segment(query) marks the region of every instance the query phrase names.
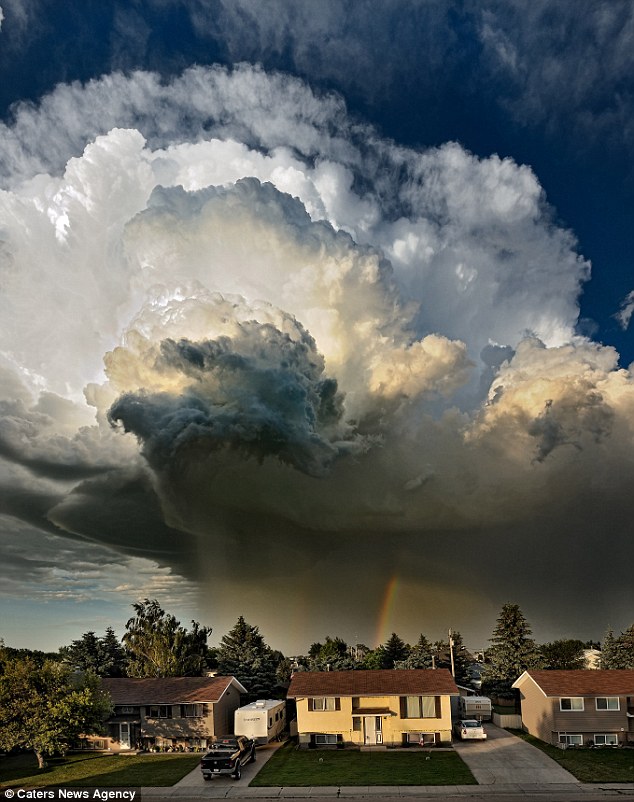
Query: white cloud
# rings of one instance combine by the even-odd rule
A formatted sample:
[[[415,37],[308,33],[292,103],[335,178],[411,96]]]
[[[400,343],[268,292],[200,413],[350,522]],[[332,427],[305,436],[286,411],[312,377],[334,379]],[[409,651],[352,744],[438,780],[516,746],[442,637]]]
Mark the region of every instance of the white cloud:
[[[634,291],[631,291],[622,301],[620,310],[615,314],[615,318],[617,319],[623,330],[626,330],[629,326],[634,309]]]
[[[298,81],[245,67],[233,71],[196,68],[167,84],[148,74],[109,76],[86,87],[61,86],[37,108],[22,107],[6,133],[5,189],[0,195],[0,253],[5,269],[0,329],[4,351],[1,479],[8,498],[5,513],[57,535],[65,532],[171,569],[204,588],[247,587],[263,570],[319,592],[320,583],[341,587],[343,578],[314,568],[332,549],[350,558],[356,542],[368,551],[368,573],[378,584],[390,569],[413,577],[427,570],[451,574],[446,535],[479,531],[483,548],[497,549],[511,532],[530,532],[538,511],[554,510],[551,524],[574,530],[583,556],[593,535],[589,499],[611,508],[613,539],[627,555],[621,493],[632,480],[632,380],[612,350],[575,335],[580,289],[590,273],[571,233],[555,225],[538,180],[530,168],[496,156],[479,160],[455,143],[420,152],[400,148],[348,120],[339,97],[318,98]],[[109,428],[107,410],[139,439]],[[585,500],[570,510],[581,489]]]

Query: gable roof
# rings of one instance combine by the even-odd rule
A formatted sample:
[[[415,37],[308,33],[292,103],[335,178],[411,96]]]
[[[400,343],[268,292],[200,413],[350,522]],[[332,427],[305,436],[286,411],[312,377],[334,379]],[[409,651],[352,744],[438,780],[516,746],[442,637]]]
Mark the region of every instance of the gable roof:
[[[513,684],[513,688],[520,688],[529,677],[538,686],[545,696],[573,696],[634,695],[634,670],[600,670],[585,669],[581,670],[535,670],[525,671]]]
[[[448,669],[422,670],[395,670],[359,670],[320,672],[300,672],[293,674],[287,695],[290,699],[305,696],[373,696],[406,695],[459,695],[458,689]]]
[[[102,678],[102,686],[110,695],[114,704],[167,704],[217,702],[232,684],[240,694],[247,691],[234,677],[174,677],[172,678]]]

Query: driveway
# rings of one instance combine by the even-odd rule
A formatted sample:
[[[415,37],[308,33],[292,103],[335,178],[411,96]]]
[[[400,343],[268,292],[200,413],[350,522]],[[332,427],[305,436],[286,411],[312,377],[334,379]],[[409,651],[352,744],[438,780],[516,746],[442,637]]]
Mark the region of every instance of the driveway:
[[[480,785],[505,784],[535,785],[558,784],[578,784],[576,778],[535,747],[491,723],[485,723],[485,729],[487,736],[487,741],[454,741],[455,750],[467,765]]]
[[[209,781],[204,781],[199,765],[172,787],[179,789],[192,789],[196,787],[217,787],[226,786],[239,788],[248,786],[251,781],[267,761],[282,744],[276,742],[256,747],[256,760],[242,767],[241,779],[236,781],[231,776],[225,775],[214,777]]]

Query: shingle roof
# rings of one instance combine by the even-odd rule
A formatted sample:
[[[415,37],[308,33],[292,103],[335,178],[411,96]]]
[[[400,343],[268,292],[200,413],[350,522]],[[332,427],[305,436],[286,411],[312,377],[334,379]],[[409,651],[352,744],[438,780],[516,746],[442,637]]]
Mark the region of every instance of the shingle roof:
[[[306,696],[375,696],[398,695],[440,695],[445,694],[458,695],[458,690],[452,677],[447,669],[435,670],[359,670],[323,672],[299,672],[293,675],[287,695],[291,698]]]
[[[168,704],[213,702],[218,700],[232,682],[237,682],[233,677],[176,677],[172,678],[102,678],[102,686],[109,692],[114,704]],[[244,690],[238,682],[237,688]]]
[[[535,670],[527,671],[513,684],[516,688],[525,677],[531,677],[542,690],[546,696],[580,696],[623,695],[634,696],[634,670]]]

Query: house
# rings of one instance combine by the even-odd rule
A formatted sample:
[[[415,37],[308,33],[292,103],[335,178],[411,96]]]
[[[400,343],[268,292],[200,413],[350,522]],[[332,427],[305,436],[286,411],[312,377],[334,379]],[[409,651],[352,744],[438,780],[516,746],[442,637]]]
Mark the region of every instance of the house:
[[[569,746],[613,746],[634,743],[634,670],[609,670],[586,669],[582,670],[537,670],[525,671],[515,682],[512,687],[520,690],[522,725],[529,733],[548,743]]]
[[[140,748],[152,750],[201,750],[206,748],[208,739],[233,732],[234,712],[240,705],[240,694],[246,693],[246,689],[233,677],[176,677],[172,678],[102,678],[102,686],[110,695],[115,710],[106,723],[106,737],[87,736],[82,742],[82,748],[101,749],[117,752]]]
[[[324,672],[299,672],[292,676],[287,698],[297,700],[297,727],[300,745],[309,746],[344,744],[362,746],[400,746],[412,744],[438,744],[451,742],[451,696],[458,696],[458,690],[449,670],[357,670]]]

